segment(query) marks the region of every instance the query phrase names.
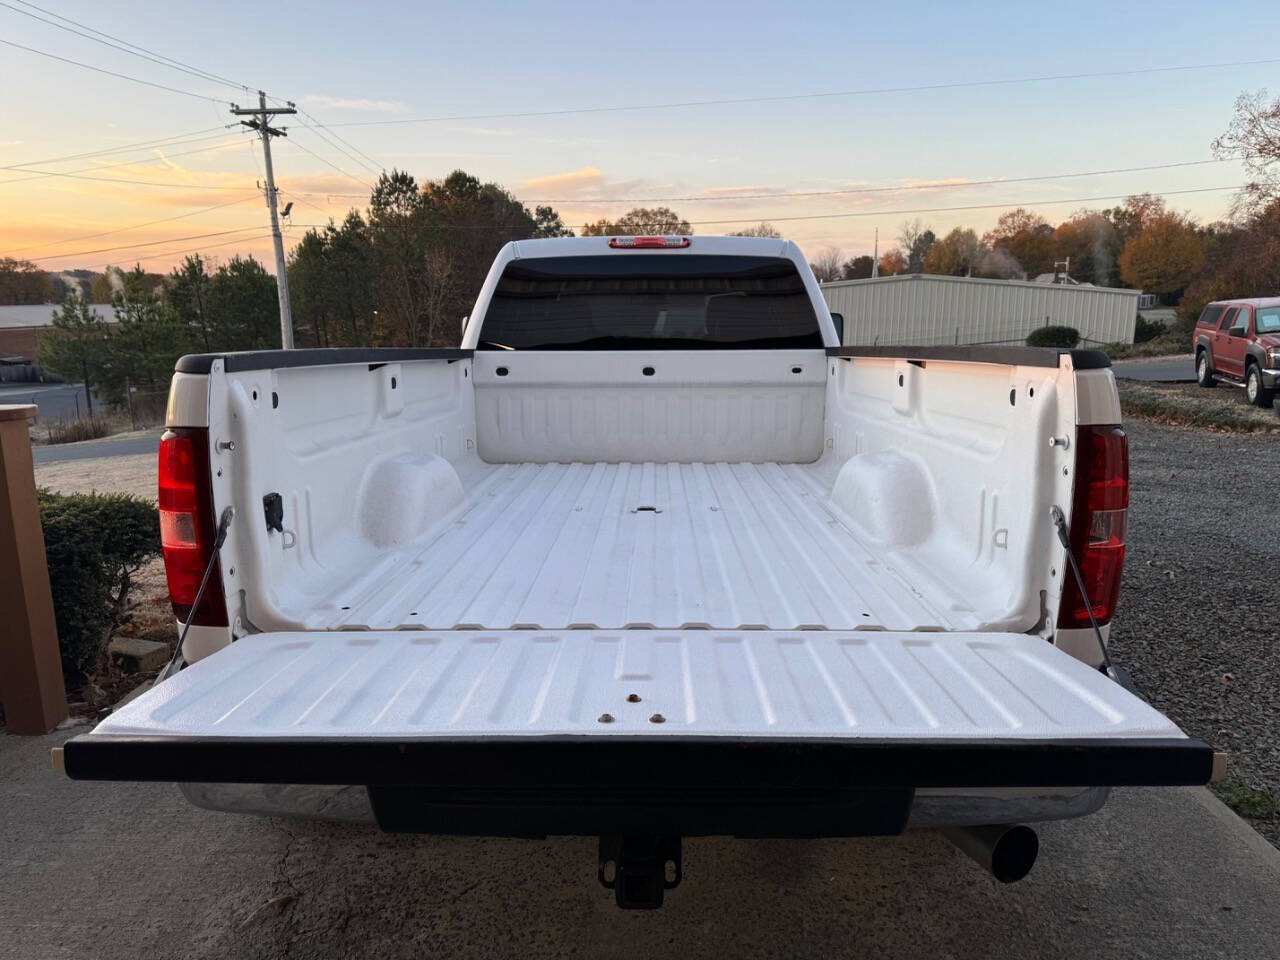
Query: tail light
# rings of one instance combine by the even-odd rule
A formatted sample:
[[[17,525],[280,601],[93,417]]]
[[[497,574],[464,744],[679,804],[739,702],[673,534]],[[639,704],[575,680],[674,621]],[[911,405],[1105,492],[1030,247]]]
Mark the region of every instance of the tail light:
[[[614,237],[609,239],[609,246],[616,249],[621,248],[684,248],[690,246],[690,238],[686,236],[634,236],[630,237]]]
[[[1109,622],[1114,612],[1125,554],[1125,530],[1129,491],[1127,436],[1119,426],[1080,426],[1077,431],[1075,487],[1070,525],[1071,549],[1079,564],[1094,618],[1101,625]],[[1059,617],[1059,628],[1090,627],[1089,610],[1073,577],[1067,575]]]
[[[199,608],[192,610],[200,584],[214,551],[215,523],[209,461],[208,434],[206,429],[184,428],[167,431],[160,441],[158,471],[158,499],[161,539],[167,581],[175,615],[179,621],[205,626],[226,626],[228,622],[219,566],[215,564]]]

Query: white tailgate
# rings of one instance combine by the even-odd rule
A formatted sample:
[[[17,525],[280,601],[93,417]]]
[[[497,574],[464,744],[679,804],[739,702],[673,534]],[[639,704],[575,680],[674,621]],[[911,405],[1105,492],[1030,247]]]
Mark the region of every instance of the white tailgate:
[[[847,632],[841,631],[516,631],[414,631],[263,634],[247,637],[184,670],[106,718],[91,734],[275,738],[359,738],[645,734],[649,736],[980,739],[1185,738],[1177,726],[1116,683],[1038,638],[1021,634]]]

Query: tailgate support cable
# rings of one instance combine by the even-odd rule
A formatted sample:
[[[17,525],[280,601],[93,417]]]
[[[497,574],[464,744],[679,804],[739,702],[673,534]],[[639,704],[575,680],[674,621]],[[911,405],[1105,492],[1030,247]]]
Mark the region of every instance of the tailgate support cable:
[[[234,508],[229,506],[223,511],[218,525],[211,555],[188,615],[188,620],[184,625],[172,657],[159,676],[165,677],[178,659],[182,657],[183,646],[188,632],[194,620],[194,614],[199,608],[215,564],[219,558],[219,552],[226,539],[230,524],[234,516]]]
[[[1107,646],[1093,612],[1093,606],[1088,594],[1081,571],[1072,550],[1065,516],[1059,506],[1055,505],[1051,508],[1051,515],[1059,539],[1066,552],[1066,556],[1099,647],[1101,652],[1106,674],[1113,679],[1118,679],[1118,674],[1112,663]]]

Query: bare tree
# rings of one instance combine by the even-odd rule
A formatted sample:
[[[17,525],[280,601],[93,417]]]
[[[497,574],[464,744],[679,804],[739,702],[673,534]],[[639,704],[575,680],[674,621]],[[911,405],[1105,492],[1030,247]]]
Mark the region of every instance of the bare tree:
[[[1234,116],[1226,132],[1212,141],[1211,148],[1217,159],[1240,159],[1250,180],[1236,197],[1234,213],[1246,215],[1259,211],[1280,194],[1280,98],[1268,103],[1266,89],[1254,93],[1243,93],[1236,99]]]
[[[782,235],[778,229],[768,222],[762,222],[758,224],[727,235],[732,236],[774,238],[780,239]]]
[[[459,277],[451,251],[443,245],[429,247],[424,257],[423,270],[425,309],[427,324],[426,343],[435,343],[437,337],[449,332],[449,323],[453,322],[453,334],[456,338],[460,317],[451,318],[444,315],[446,309],[456,295]]]
[[[843,258],[842,252],[838,247],[830,246],[820,251],[817,256],[810,260],[810,266],[819,282],[828,282],[841,279]]]

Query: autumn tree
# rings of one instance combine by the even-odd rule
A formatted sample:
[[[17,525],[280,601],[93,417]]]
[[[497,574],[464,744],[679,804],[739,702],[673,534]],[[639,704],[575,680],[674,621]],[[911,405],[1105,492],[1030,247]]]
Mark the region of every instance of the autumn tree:
[[[888,251],[880,257],[878,272],[880,276],[890,276],[903,274],[907,272],[908,263],[907,258],[900,250],[894,249]]]
[[[582,236],[687,235],[692,235],[694,231],[688,221],[684,220],[668,207],[644,208],[633,209],[615,221],[604,219],[582,226]]]
[[[1184,325],[1192,324],[1208,301],[1273,295],[1280,287],[1280,197],[1253,214],[1237,218],[1231,223],[1213,224],[1202,232],[1206,261],[1205,267],[1188,287],[1178,305]]]
[[[1171,295],[1187,287],[1204,265],[1205,257],[1201,241],[1192,225],[1184,218],[1176,214],[1163,212],[1148,215],[1140,232],[1126,243],[1119,259],[1121,276],[1129,286],[1153,293]]]
[[[984,236],[983,241],[991,249],[1004,251],[1020,265],[1021,271],[1031,276],[1052,270],[1055,259],[1054,230],[1043,217],[1023,208],[1017,208],[1000,215],[994,228]],[[1007,270],[1007,262],[1001,261],[1002,270]]]
[[[820,283],[835,281],[841,279],[841,269],[843,257],[841,250],[833,246],[822,249],[814,258],[810,259],[810,266],[816,278]]]
[[[1268,208],[1272,200],[1280,197],[1280,98],[1269,102],[1264,88],[1254,93],[1242,93],[1235,102],[1235,113],[1226,131],[1212,142],[1211,147],[1216,158],[1241,161],[1249,180],[1236,199],[1235,208],[1239,215],[1255,214]]]
[[[922,262],[923,273],[942,275],[962,276],[971,275],[979,265],[984,249],[975,232],[971,229],[956,227],[941,240],[931,245]]]
[[[1100,286],[1120,286],[1118,261],[1123,245],[1122,239],[1112,220],[1097,211],[1081,210],[1055,228],[1053,238],[1057,260],[1070,261],[1070,273],[1073,278]]]
[[[80,381],[84,386],[88,415],[93,417],[93,391],[97,385],[105,356],[108,327],[101,317],[90,310],[89,303],[73,291],[67,297],[60,312],[55,313],[51,327],[40,339],[38,350],[38,363],[68,381]]]

